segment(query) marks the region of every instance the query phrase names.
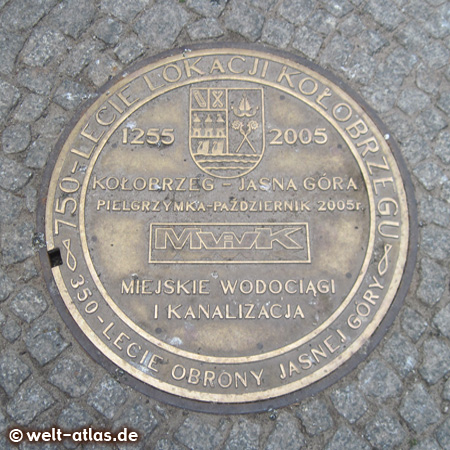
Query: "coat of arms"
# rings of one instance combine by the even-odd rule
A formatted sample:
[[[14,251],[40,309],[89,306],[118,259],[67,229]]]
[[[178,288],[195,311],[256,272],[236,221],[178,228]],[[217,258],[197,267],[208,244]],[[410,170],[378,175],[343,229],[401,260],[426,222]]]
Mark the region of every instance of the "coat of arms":
[[[234,178],[247,174],[257,166],[261,160],[264,152],[265,143],[264,132],[264,109],[263,90],[259,88],[190,88],[190,126],[189,131],[190,151],[194,161],[200,169],[209,174],[219,178]]]

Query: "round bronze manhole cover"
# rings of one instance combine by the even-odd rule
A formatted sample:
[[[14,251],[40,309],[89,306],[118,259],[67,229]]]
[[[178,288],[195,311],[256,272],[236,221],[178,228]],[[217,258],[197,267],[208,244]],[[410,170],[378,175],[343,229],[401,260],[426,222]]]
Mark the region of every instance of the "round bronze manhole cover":
[[[350,358],[382,332],[395,298],[404,296],[409,252],[413,248],[411,211],[405,178],[389,137],[371,113],[333,77],[299,58],[266,50],[245,48],[200,48],[174,52],[149,60],[106,87],[75,121],[60,142],[46,191],[44,266],[52,266],[48,281],[64,316],[93,357],[122,370],[125,378],[143,391],[157,393],[171,402],[202,410],[213,409],[247,411],[279,405],[302,396],[293,392],[311,392],[328,384],[355,364]]]

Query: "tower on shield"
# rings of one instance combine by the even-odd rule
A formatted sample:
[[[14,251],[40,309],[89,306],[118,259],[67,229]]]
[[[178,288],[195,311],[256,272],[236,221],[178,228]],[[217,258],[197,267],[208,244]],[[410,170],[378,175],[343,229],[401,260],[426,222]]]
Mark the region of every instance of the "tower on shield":
[[[190,88],[189,141],[191,157],[199,168],[210,175],[220,178],[235,178],[251,172],[260,162],[264,153],[265,145],[264,118],[264,93],[262,88],[224,88],[206,87],[206,88]]]

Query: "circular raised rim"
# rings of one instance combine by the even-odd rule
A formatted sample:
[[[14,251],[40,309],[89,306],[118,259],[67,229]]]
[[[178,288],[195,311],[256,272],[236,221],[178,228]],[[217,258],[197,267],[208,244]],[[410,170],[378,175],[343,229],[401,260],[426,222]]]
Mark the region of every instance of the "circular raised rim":
[[[44,276],[50,293],[60,314],[75,337],[90,355],[108,370],[120,375],[120,379],[141,392],[173,405],[198,411],[218,413],[245,413],[261,411],[286,405],[298,401],[319,391],[334,383],[355,368],[380,341],[395,318],[406,294],[413,275],[417,251],[418,233],[416,207],[412,184],[405,164],[396,143],[390,138],[385,140],[390,149],[399,169],[405,191],[409,218],[409,241],[403,275],[392,303],[377,327],[363,347],[358,349],[349,359],[324,378],[298,391],[268,399],[243,403],[222,403],[218,404],[182,397],[154,388],[126,373],[104,355],[99,350],[84,334],[67,309],[55,283],[50,266],[46,248],[40,250],[40,258]],[[149,64],[168,57],[182,54],[188,50],[239,49],[260,51],[304,65],[329,80],[351,97],[364,111],[383,135],[388,134],[387,129],[372,109],[350,88],[331,73],[296,55],[265,46],[228,43],[210,45],[206,44],[189,46],[189,49],[184,48],[168,51],[143,60],[109,82],[97,91],[97,95],[80,108],[66,127],[49,158],[43,175],[37,211],[37,232],[45,232],[45,208],[47,192],[54,167],[60,152],[67,138],[80,118],[97,99],[101,95],[127,75]]]

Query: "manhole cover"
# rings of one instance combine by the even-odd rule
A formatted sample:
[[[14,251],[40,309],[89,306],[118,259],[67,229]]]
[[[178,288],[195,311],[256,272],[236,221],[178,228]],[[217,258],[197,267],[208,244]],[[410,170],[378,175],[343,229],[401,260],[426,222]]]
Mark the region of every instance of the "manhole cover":
[[[41,219],[48,245],[42,259],[49,284],[61,312],[87,350],[110,369],[119,368],[124,379],[141,390],[173,403],[200,410],[250,411],[288,403],[331,383],[357,363],[356,352],[378,340],[395,309],[393,302],[405,295],[413,243],[409,186],[391,140],[372,113],[329,74],[294,56],[253,48],[202,48],[169,53],[145,62],[102,90],[65,133],[54,158],[45,192],[47,203]]]

